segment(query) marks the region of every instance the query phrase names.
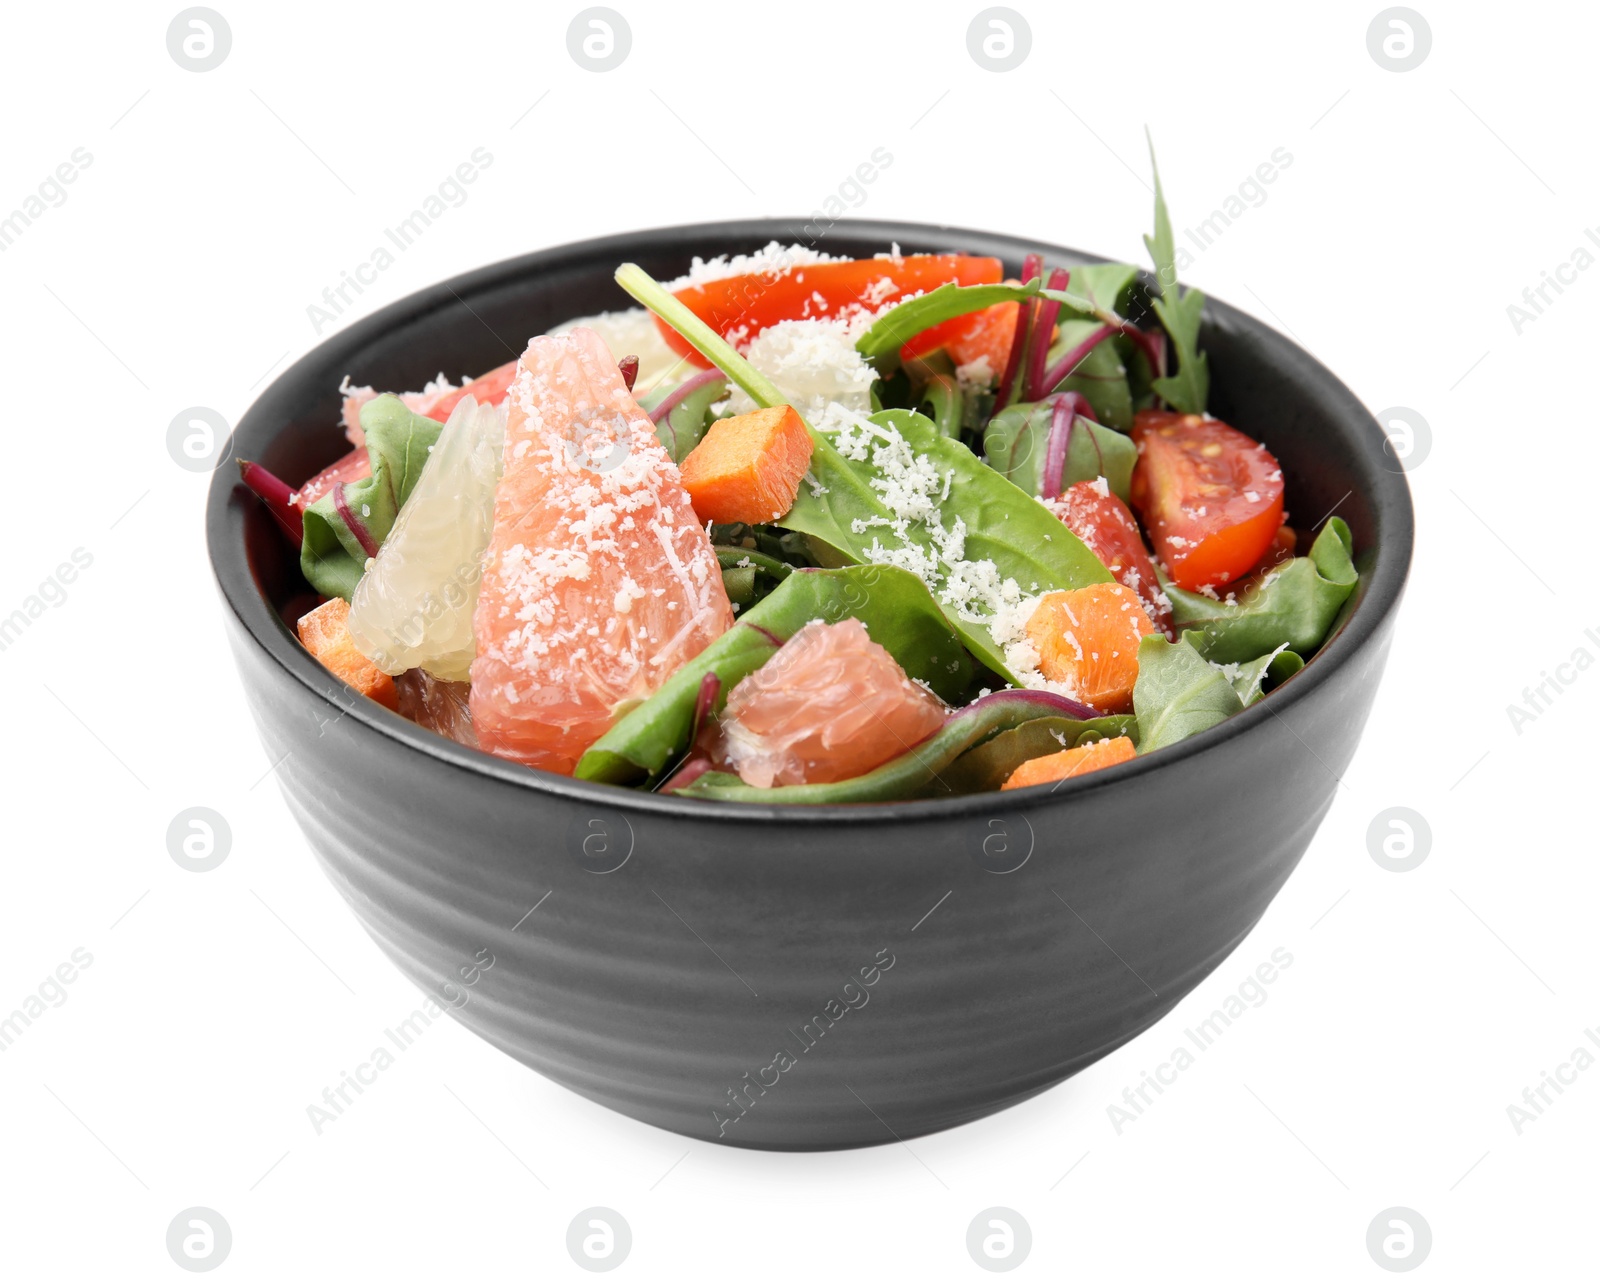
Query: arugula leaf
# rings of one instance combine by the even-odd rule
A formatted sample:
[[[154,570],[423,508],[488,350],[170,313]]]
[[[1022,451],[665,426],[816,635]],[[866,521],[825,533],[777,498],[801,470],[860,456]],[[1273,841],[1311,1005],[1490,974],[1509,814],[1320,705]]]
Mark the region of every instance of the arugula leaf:
[[[369,477],[337,487],[304,510],[301,567],[305,579],[322,595],[350,600],[366,568],[366,563],[390,532],[399,511],[413,489],[444,424],[412,412],[397,396],[385,393],[366,403],[359,412],[372,471]]]
[[[1226,676],[1185,639],[1170,643],[1158,633],[1145,636],[1139,646],[1139,670],[1133,693],[1134,712],[1137,719],[1141,755],[1175,743],[1211,727],[1244,709],[1244,703]]]
[[[943,436],[928,418],[905,410],[885,410],[867,421],[903,439],[913,455],[928,457],[939,476],[949,475],[949,488],[937,507],[951,515],[944,531],[951,532],[958,517],[965,529],[961,563],[992,562],[999,579],[1014,579],[1024,596],[1111,580],[1108,571],[1083,543],[1038,501],[978,459],[965,445]],[[891,527],[898,522],[873,482],[889,486],[876,460],[885,441],[875,441],[873,461],[848,461],[821,432],[815,434],[828,448],[814,450],[810,471],[782,525],[806,534],[862,564],[888,552],[903,551],[907,544],[938,562],[936,596],[946,617],[985,665],[1017,685],[989,628],[988,615],[953,604],[949,566],[941,559],[926,522],[906,522],[904,543]]]
[[[1009,406],[991,419],[983,435],[984,461],[1028,493],[1042,496],[1042,477],[1052,416],[1052,404],[1048,401]],[[1127,502],[1132,472],[1137,459],[1137,450],[1131,439],[1081,416],[1076,417],[1062,477],[1062,490],[1074,483],[1104,475],[1112,492]]]
[[[1248,662],[1235,665],[1230,682],[1246,708],[1251,706],[1265,696],[1265,682],[1270,678],[1275,686],[1305,667],[1304,660],[1285,646],[1281,647]]]
[[[1062,717],[1042,717],[1002,732],[964,753],[940,775],[955,795],[997,790],[1024,761],[1080,746],[1103,738],[1128,737],[1137,743],[1137,723],[1133,716],[1121,715],[1078,721]]]
[[[1153,388],[1172,409],[1185,413],[1205,413],[1208,395],[1209,373],[1205,355],[1197,350],[1205,296],[1193,288],[1180,293],[1175,262],[1174,240],[1152,142],[1147,131],[1155,190],[1154,234],[1143,237],[1155,268],[1159,296],[1152,300],[1153,309],[1172,340],[1177,363],[1177,374],[1153,379]]]
[[[1104,718],[1094,721],[1074,722],[1062,717],[1049,703],[1033,702],[1016,690],[991,695],[953,713],[940,730],[920,744],[865,775],[832,783],[759,788],[747,785],[734,774],[710,771],[679,790],[676,794],[747,803],[815,805],[913,799],[928,796],[949,796],[977,789],[987,774],[952,764],[964,753],[1000,733],[1037,720],[1077,727],[1081,737],[1098,729],[1110,734],[1108,723],[1129,718]]]
[[[799,570],[790,574],[734,626],[673,675],[655,694],[628,712],[579,759],[575,778],[626,784],[659,773],[688,747],[701,681],[708,672],[719,676],[722,697],[775,653],[772,636],[784,641],[815,618],[835,623],[850,616],[862,620],[871,638],[889,651],[909,676],[923,680],[949,702],[967,690],[973,670],[959,637],[942,616],[923,583],[910,572],[891,567],[867,565],[831,570]]]
[[[1172,603],[1174,620],[1203,656],[1220,663],[1247,662],[1282,647],[1307,657],[1321,645],[1339,611],[1354,590],[1359,577],[1351,558],[1352,540],[1348,526],[1340,517],[1331,517],[1314,542],[1308,556],[1295,558],[1250,588],[1235,605],[1170,586],[1165,589]]]

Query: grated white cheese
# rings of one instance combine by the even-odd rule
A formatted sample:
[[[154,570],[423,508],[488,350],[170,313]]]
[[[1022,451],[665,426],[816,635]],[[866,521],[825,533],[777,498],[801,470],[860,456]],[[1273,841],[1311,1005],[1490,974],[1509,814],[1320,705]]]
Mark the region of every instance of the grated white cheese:
[[[855,342],[870,321],[870,312],[849,317],[781,321],[760,333],[748,346],[744,354],[754,367],[769,379],[808,422],[820,427],[829,420],[831,407],[837,406],[860,415],[870,409],[870,391],[877,373],[855,348]],[[730,408],[736,413],[750,412],[757,406],[743,391],[736,389],[730,398]]]
[[[774,240],[753,254],[723,255],[707,260],[697,256],[692,260],[689,272],[664,286],[671,292],[741,275],[759,273],[780,273],[795,267],[815,263],[839,261],[840,257],[796,244],[785,246]]]
[[[995,382],[997,375],[991,366],[987,355],[981,355],[973,361],[957,366],[955,374],[964,391],[970,387],[987,387]]]

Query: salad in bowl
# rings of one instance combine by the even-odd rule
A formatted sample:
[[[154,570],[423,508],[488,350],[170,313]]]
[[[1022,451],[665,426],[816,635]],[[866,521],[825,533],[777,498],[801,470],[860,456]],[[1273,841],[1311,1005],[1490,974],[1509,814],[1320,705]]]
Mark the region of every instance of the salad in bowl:
[[[298,620],[299,639],[328,670],[365,696],[450,739],[538,771],[711,801],[816,804],[878,802],[1059,785],[1166,747],[1224,721],[1292,678],[1338,626],[1358,583],[1349,529],[1334,515],[1313,531],[1294,524],[1283,471],[1262,441],[1208,413],[1209,370],[1198,344],[1203,296],[1177,283],[1171,229],[1158,184],[1152,274],[1121,262],[1061,267],[1030,254],[1013,275],[998,257],[898,250],[853,259],[775,242],[757,253],[700,259],[671,283],[619,262],[615,279],[640,306],[576,319],[531,338],[517,359],[458,384],[442,376],[418,391],[342,385],[348,454],[295,487],[249,461],[240,470],[300,549],[300,572],[324,601]]]

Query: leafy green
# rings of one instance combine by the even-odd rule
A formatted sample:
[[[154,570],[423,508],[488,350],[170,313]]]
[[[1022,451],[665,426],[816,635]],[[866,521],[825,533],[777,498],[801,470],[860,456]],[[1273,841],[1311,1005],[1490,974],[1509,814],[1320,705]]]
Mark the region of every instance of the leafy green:
[[[971,682],[972,667],[960,640],[940,613],[922,582],[909,572],[891,567],[866,565],[832,570],[806,570],[792,573],[735,625],[676,673],[655,694],[627,713],[579,759],[576,778],[626,784],[657,774],[687,748],[702,679],[709,672],[719,676],[722,696],[774,654],[771,637],[786,640],[812,619],[836,622],[851,616],[864,622],[871,638],[890,652],[910,677],[922,679],[947,702],[959,696]]]
[[[656,435],[676,464],[681,464],[707,431],[712,420],[711,407],[728,396],[727,381],[713,380],[689,393],[656,424]],[[648,414],[677,388],[659,386],[639,401]]]
[[[1086,298],[1102,311],[1126,315],[1132,300],[1131,291],[1140,274],[1138,268],[1133,264],[1117,262],[1103,262],[1078,265],[1070,268],[1069,290]]]
[[[889,440],[873,440],[872,461],[847,460],[824,433],[815,433],[827,447],[814,450],[810,472],[782,525],[809,535],[854,560],[865,563],[911,547],[936,564],[937,596],[945,615],[984,664],[1016,683],[989,628],[988,615],[950,602],[950,565],[941,557],[928,522],[898,521],[874,483],[888,486],[878,462],[898,434],[913,455],[926,456],[939,476],[948,476],[948,494],[934,493],[938,508],[958,515],[965,529],[961,563],[992,562],[1000,580],[1013,579],[1024,594],[1079,587],[1111,579],[1103,564],[1045,507],[979,459],[964,445],[941,435],[929,418],[903,410],[886,410],[869,419]],[[904,527],[903,542],[895,525]]]
[[[575,778],[618,784],[632,784],[658,772],[684,752],[694,728],[694,717],[702,682],[708,673],[718,677],[723,695],[777,652],[771,637],[746,622],[735,624],[686,665],[678,669],[656,693],[628,711],[581,757],[574,772]]]
[[[736,546],[713,545],[719,564],[724,570],[746,568],[751,568],[781,582],[796,567],[776,557],[755,550]]]
[[[1304,657],[1318,649],[1339,611],[1354,590],[1358,576],[1351,558],[1352,541],[1348,527],[1340,517],[1331,517],[1314,542],[1308,556],[1295,558],[1250,588],[1234,605],[1168,585],[1174,620],[1201,653],[1219,663],[1246,662],[1284,646]]]
[[[965,415],[965,396],[958,379],[952,374],[938,373],[928,379],[922,391],[921,402],[930,411],[928,415],[941,435],[955,440],[960,437]]]
[[[1141,755],[1180,741],[1213,726],[1243,709],[1243,702],[1228,678],[1185,639],[1170,643],[1158,633],[1143,637],[1139,649],[1139,669],[1133,694]]]
[[[983,437],[985,462],[1028,493],[1042,496],[1042,478],[1053,407],[1048,401],[1009,406],[991,418]],[[1137,459],[1137,450],[1131,439],[1078,415],[1070,438],[1062,480],[1062,490],[1074,483],[1104,475],[1111,491],[1124,501],[1128,499],[1132,472]]]
[[[1172,340],[1177,363],[1177,372],[1171,376],[1155,378],[1153,388],[1168,405],[1181,413],[1205,413],[1209,386],[1209,372],[1205,355],[1197,350],[1204,306],[1204,295],[1195,289],[1179,291],[1173,234],[1155,158],[1154,147],[1147,130],[1155,189],[1154,234],[1143,238],[1156,269],[1158,296],[1151,301],[1153,309]]]
[[[954,794],[996,791],[1019,766],[1028,760],[1084,745],[1102,738],[1129,737],[1137,743],[1137,725],[1134,717],[1123,715],[1077,721],[1064,717],[1041,717],[1000,733],[964,753],[940,774]]]
[[[321,595],[349,600],[365,571],[370,552],[350,523],[359,523],[374,548],[381,546],[421,473],[444,424],[412,412],[396,395],[383,394],[366,403],[359,412],[372,475],[341,487],[349,519],[340,513],[337,490],[326,494],[304,510],[301,567],[304,577]]]
[[[723,546],[714,545],[713,549],[717,557],[722,573],[723,582],[731,603],[746,609],[770,593],[774,586],[792,573],[795,567],[782,559],[751,549],[735,546]]]
[[[1246,708],[1252,705],[1265,695],[1265,682],[1270,679],[1275,686],[1304,668],[1304,660],[1286,647],[1281,647],[1248,662],[1232,665],[1233,671],[1230,682]]]
[[[953,765],[965,753],[994,736],[1041,718],[1053,724],[1075,725],[1082,736],[1124,718],[1104,718],[1098,721],[1073,722],[1061,717],[1058,710],[1047,702],[1031,701],[1018,691],[1005,691],[974,703],[952,715],[940,730],[920,744],[869,773],[841,782],[762,788],[747,785],[735,775],[713,771],[703,774],[676,794],[747,803],[816,805],[914,799],[919,797],[955,795],[978,789],[990,771]]]
[[[756,571],[753,567],[725,568],[721,569],[724,589],[731,603],[740,606],[748,605],[755,599],[756,589]]]
[[[1077,391],[1087,398],[1102,423],[1125,433],[1132,429],[1134,408],[1128,370],[1114,337],[1100,342],[1075,365],[1073,372],[1048,391]],[[1052,363],[1101,327],[1098,322],[1068,319],[1059,322],[1059,338],[1048,355]]]
[[[1061,315],[1093,319],[1102,324],[1122,325],[1122,319],[1093,299],[1068,290],[1044,289],[1042,279],[1036,278],[1024,284],[945,285],[906,300],[880,316],[857,341],[856,350],[886,375],[898,366],[900,349],[908,340],[927,329],[955,317],[983,310],[1000,302],[1049,298],[1061,304]]]

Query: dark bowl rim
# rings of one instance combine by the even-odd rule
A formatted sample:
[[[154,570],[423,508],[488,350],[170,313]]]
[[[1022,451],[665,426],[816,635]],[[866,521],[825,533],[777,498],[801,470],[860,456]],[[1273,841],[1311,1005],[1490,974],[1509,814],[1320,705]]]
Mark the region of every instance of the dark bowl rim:
[[[1413,552],[1415,518],[1404,470],[1372,469],[1378,485],[1372,496],[1388,530],[1387,546],[1376,550],[1358,601],[1341,628],[1297,675],[1267,697],[1209,730],[1111,771],[1096,772],[1060,785],[942,798],[817,806],[724,802],[651,793],[534,770],[455,743],[361,697],[350,706],[334,698],[321,665],[299,644],[255,584],[243,535],[244,491],[230,464],[242,439],[270,440],[282,424],[269,423],[260,407],[274,389],[345,349],[354,354],[388,331],[494,285],[507,283],[574,257],[611,256],[619,263],[681,243],[722,236],[730,243],[795,239],[803,219],[761,218],[671,225],[570,242],[496,262],[423,288],[328,336],[272,381],[240,419],[212,477],[206,515],[208,553],[219,592],[252,640],[319,701],[375,731],[447,764],[528,791],[668,819],[815,824],[913,821],[1022,811],[1065,802],[1096,788],[1134,784],[1146,774],[1188,760],[1279,719],[1279,713],[1310,694],[1378,636],[1403,595]],[[1289,370],[1353,427],[1385,435],[1380,423],[1336,376],[1300,346],[1261,321],[1208,295],[1207,318],[1249,333],[1267,349],[1269,365]],[[943,224],[843,219],[830,223],[828,233],[918,243],[948,235],[955,245],[976,239],[1026,252],[1046,252],[1077,263],[1108,261],[1095,254],[1024,238]]]

